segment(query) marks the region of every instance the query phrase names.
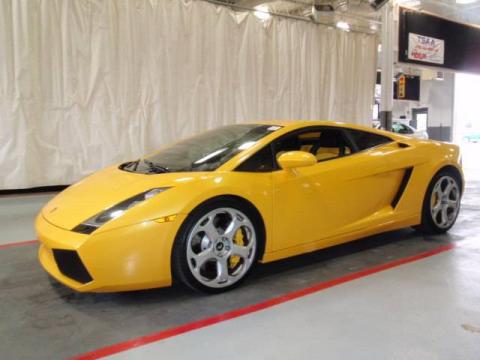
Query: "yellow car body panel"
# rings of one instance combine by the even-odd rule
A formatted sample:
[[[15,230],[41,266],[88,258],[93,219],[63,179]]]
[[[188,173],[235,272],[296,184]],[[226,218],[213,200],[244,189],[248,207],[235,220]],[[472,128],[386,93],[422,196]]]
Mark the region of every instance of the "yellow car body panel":
[[[373,234],[420,224],[423,199],[432,176],[443,167],[452,166],[461,173],[459,148],[454,145],[427,140],[421,140],[355,125],[324,121],[273,122],[267,124],[284,126],[261,139],[255,145],[233,157],[214,171],[202,172],[183,172],[148,175],[127,172],[113,166],[98,172],[69,187],[54,198],[42,209],[36,220],[36,229],[40,243],[39,258],[42,265],[52,276],[64,284],[79,291],[122,291],[167,286],[172,283],[171,256],[174,241],[180,227],[191,211],[205,201],[218,196],[237,196],[253,204],[262,217],[265,229],[265,248],[261,261],[268,262],[335,245]],[[313,126],[324,126],[356,129],[389,137],[393,142],[336,159],[319,162],[311,166],[262,173],[233,171],[240,164],[272,141],[292,131]],[[82,234],[72,231],[74,227],[96,214],[109,208],[128,198],[151,189],[164,187],[169,189],[131,208],[121,216],[106,223],[91,234]],[[77,282],[61,273],[53,256],[52,249],[75,250],[94,280],[84,284]],[[401,185],[405,170],[415,168],[407,187],[394,208],[391,202]],[[174,215],[171,221],[159,220]]]
[[[66,285],[81,292],[91,291],[102,292],[132,290],[167,286],[171,285],[170,264],[170,258],[172,242],[167,239],[174,238],[179,226],[185,217],[179,216],[172,222],[158,223],[154,221],[148,221],[103,232],[95,233],[89,236],[62,229],[51,224],[40,215],[36,218],[36,227],[41,245],[39,249],[39,259],[44,268],[56,279]],[[86,284],[80,283],[62,274],[59,269],[53,257],[52,249],[75,250],[82,260],[94,280]]]

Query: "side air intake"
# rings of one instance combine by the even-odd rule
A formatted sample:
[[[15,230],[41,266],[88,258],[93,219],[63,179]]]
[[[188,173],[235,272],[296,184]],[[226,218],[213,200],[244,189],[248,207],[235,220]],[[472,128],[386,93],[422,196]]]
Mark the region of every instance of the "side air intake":
[[[411,167],[406,169],[401,182],[398,190],[396,194],[391,203],[392,208],[395,208],[400,200],[406,188],[411,177],[413,171],[413,167]]]

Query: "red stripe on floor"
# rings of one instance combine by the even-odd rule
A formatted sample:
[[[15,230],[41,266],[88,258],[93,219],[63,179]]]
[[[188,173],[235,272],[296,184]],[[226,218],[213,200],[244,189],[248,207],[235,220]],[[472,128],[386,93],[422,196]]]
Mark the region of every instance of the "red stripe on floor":
[[[35,240],[31,240],[27,241],[24,241],[12,243],[2,244],[0,244],[0,249],[3,249],[13,247],[29,245],[35,244],[39,241]]]
[[[197,321],[185,324],[177,327],[164,330],[109,346],[81,355],[72,358],[72,360],[87,360],[98,359],[148,344],[154,342],[166,339],[198,329],[213,325],[218,323],[262,310],[308,295],[342,284],[405,264],[436,255],[454,248],[454,244],[450,244],[435,249],[380,265],[340,277],[332,280],[320,283],[304,289],[295,291],[290,293],[252,305]]]

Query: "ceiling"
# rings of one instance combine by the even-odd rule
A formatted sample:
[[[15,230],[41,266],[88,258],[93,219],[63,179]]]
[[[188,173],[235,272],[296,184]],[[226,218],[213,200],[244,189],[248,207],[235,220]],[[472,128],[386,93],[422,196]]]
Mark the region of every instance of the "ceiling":
[[[263,11],[267,11],[274,14],[286,16],[290,16],[306,20],[329,25],[334,25],[340,21],[348,23],[351,30],[355,30],[365,32],[375,33],[380,25],[380,14],[372,9],[369,4],[368,0],[215,0],[211,2],[220,2],[234,7],[238,10],[247,9],[254,10],[259,8]],[[317,9],[312,6],[317,4]]]
[[[426,11],[430,13],[438,15],[451,20],[468,24],[471,24],[480,26],[480,0],[469,4],[459,4],[454,0],[421,0],[419,6],[415,7],[417,9]]]
[[[381,18],[380,11],[375,11],[370,5],[368,0],[213,0],[209,1],[234,6],[238,11],[253,10],[257,9],[278,15],[289,16],[334,26],[340,22],[348,23],[350,30],[372,33],[378,32]],[[438,15],[451,20],[480,26],[480,0],[475,1],[469,4],[460,4],[456,2],[461,0],[394,0],[395,4],[408,7]],[[317,5],[315,9],[312,5]]]

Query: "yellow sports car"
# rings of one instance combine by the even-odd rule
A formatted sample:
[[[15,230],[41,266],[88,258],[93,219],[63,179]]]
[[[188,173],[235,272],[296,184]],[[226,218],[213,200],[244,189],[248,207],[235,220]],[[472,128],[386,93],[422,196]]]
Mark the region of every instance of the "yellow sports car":
[[[459,148],[451,144],[413,138],[360,126],[325,121],[279,122],[232,125],[216,129],[176,143],[141,159],[106,168],[69,187],[46,205],[36,219],[36,228],[40,242],[39,259],[45,270],[62,283],[76,290],[101,292],[131,290],[168,286],[175,280],[197,290],[216,293],[237,286],[247,275],[257,261],[268,262],[316,250],[381,232],[412,226],[422,231],[438,233],[447,231],[454,224],[459,211],[463,182]]]

